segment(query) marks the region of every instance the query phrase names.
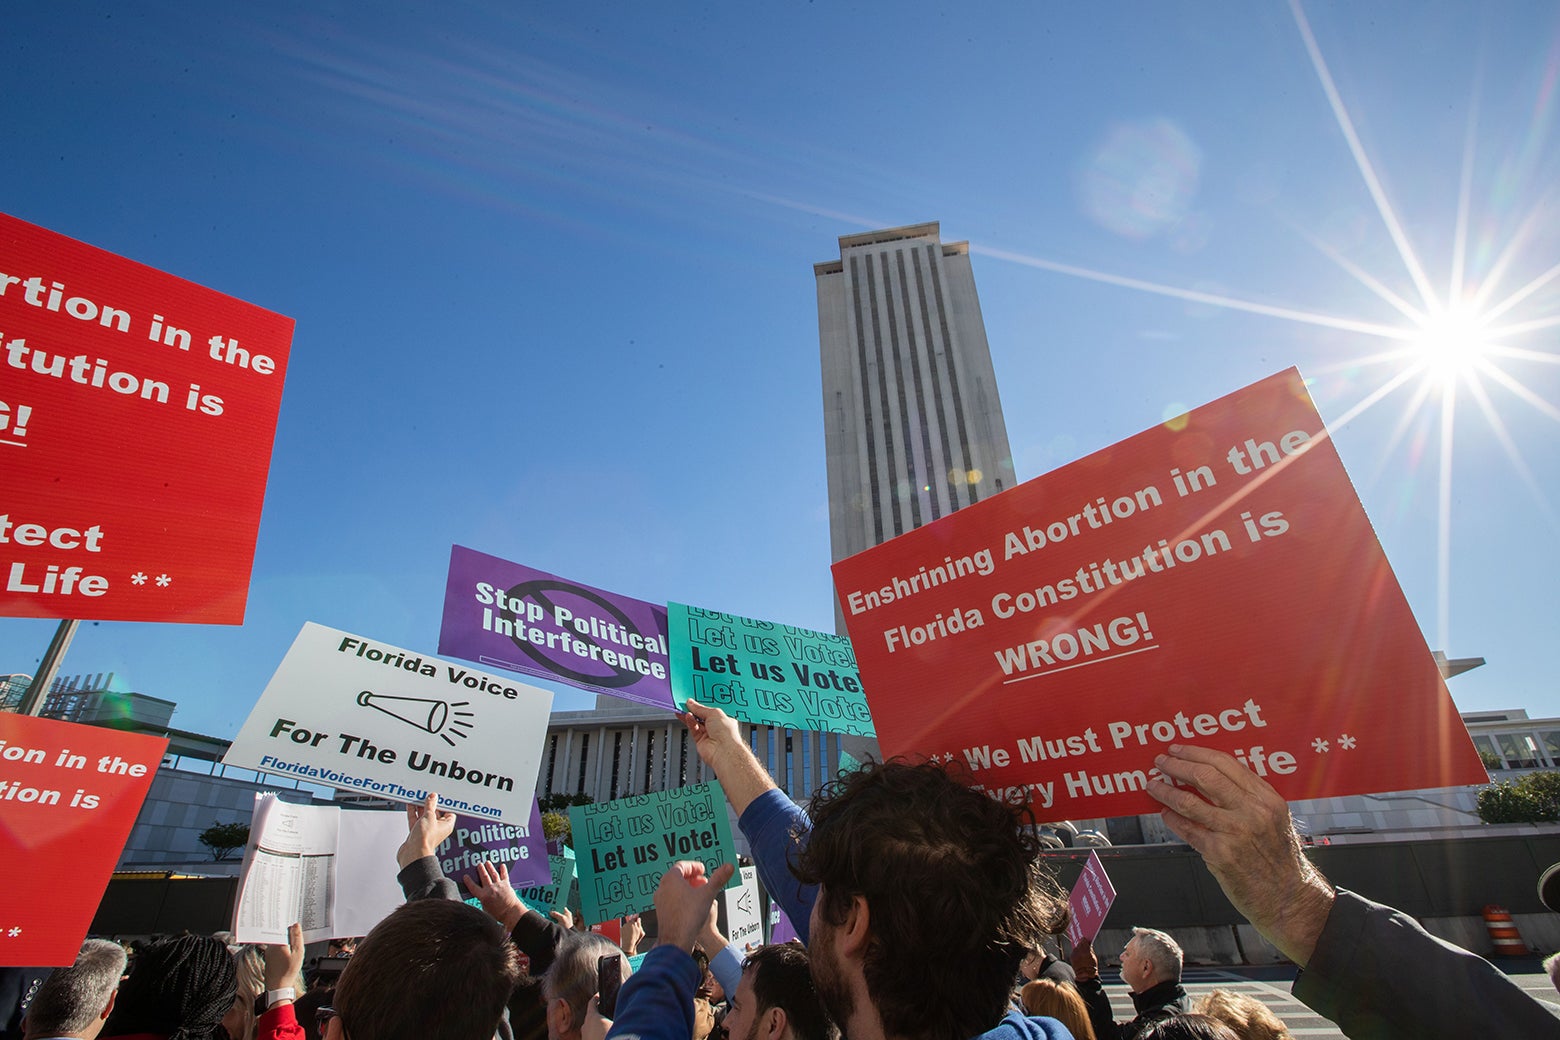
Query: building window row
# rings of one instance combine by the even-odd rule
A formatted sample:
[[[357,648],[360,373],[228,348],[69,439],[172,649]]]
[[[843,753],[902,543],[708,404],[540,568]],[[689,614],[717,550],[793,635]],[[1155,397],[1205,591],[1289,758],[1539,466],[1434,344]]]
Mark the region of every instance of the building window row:
[[[1486,768],[1492,772],[1510,770],[1547,768],[1552,769],[1560,768],[1560,730],[1474,734],[1473,743]]]
[[[540,794],[582,794],[603,801],[698,783],[711,777],[692,747],[688,732],[682,726],[645,726],[615,730],[600,727],[588,732],[577,729],[562,729],[549,734],[543,771],[537,787]],[[836,772],[840,748],[838,736],[831,745],[828,733],[742,723],[743,739],[785,792],[799,800],[807,799]]]

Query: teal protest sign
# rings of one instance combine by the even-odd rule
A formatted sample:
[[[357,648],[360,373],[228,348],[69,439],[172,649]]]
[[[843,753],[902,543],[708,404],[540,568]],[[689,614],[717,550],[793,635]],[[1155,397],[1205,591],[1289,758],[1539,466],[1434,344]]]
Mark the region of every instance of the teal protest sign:
[[[737,862],[724,795],[718,781],[602,803],[574,806],[569,809],[578,859],[577,865],[582,909],[587,922],[598,922],[653,908],[653,893],[670,864],[680,860],[701,861],[709,873],[722,864]]]
[[[544,914],[561,910],[565,907],[568,894],[576,873],[576,852],[565,845],[562,856],[548,856],[551,873],[550,883],[524,887],[516,893],[526,905]]]
[[[839,754],[839,763],[838,767],[841,772],[852,773],[859,771],[861,767],[861,762],[844,750],[841,750]]]
[[[680,709],[689,698],[718,707],[736,718],[755,724],[868,736],[875,734],[851,644],[845,637],[671,602],[668,606],[673,698]]]

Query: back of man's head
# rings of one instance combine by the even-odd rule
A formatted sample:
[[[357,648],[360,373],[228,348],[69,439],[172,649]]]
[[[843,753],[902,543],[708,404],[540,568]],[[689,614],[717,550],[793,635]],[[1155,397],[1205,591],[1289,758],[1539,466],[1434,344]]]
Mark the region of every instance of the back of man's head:
[[[1138,955],[1146,960],[1153,968],[1155,982],[1179,982],[1182,974],[1183,952],[1176,941],[1167,933],[1152,929],[1134,927],[1131,942],[1135,943]]]
[[[558,949],[552,964],[542,979],[542,997],[547,1004],[549,1037],[572,1037],[578,1034],[591,998],[596,995],[598,988],[598,959],[603,956],[622,953],[621,948],[599,933],[583,932],[566,936]],[[627,958],[623,956],[621,964],[626,965]]]
[[[805,883],[820,884],[818,915],[830,927],[843,924],[857,895],[865,899],[871,931],[862,966],[866,989],[888,1035],[908,1037],[972,1036],[997,1026],[1008,1004],[1010,983],[1026,950],[1039,946],[1042,937],[1066,927],[1066,901],[1052,876],[1041,869],[1028,809],[1002,804],[958,782],[936,765],[893,762],[868,766],[821,789],[810,808],[814,828],[794,872]],[[845,1030],[851,1010],[824,975],[833,969],[814,949],[812,960],[827,1007]]]
[[[100,1031],[126,965],[126,952],[116,943],[104,940],[88,939],[82,945],[73,965],[56,969],[38,989],[27,1010],[25,1035],[30,1040],[37,1037],[68,1037],[91,1038]]]
[[[461,902],[429,899],[406,903],[387,917],[366,936],[341,974],[333,999],[342,1030],[354,1040],[419,1040],[432,1036],[456,1040],[491,1040],[520,972],[519,954],[495,919]]]
[[[792,1040],[838,1040],[839,1034],[824,1008],[815,987],[807,951],[798,941],[762,946],[744,960],[744,974],[751,979],[756,1012],[760,1015],[773,1007],[784,1012]],[[746,1040],[734,1036],[731,1040]]]

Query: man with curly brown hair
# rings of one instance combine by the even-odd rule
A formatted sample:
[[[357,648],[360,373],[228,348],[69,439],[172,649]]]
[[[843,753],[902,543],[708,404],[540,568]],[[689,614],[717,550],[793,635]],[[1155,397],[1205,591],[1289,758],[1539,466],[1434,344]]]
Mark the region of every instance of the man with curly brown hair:
[[[1035,1040],[1069,1035],[1052,1019],[1031,1019],[1009,1009],[1010,984],[1025,953],[1066,925],[1066,900],[1052,876],[1042,869],[1027,810],[995,801],[960,783],[937,765],[896,762],[870,766],[826,784],[812,800],[810,818],[778,788],[741,737],[736,722],[717,708],[689,701],[682,716],[701,757],[718,776],[752,848],[759,873],[807,944],[815,985],[826,1008],[851,1040]]]

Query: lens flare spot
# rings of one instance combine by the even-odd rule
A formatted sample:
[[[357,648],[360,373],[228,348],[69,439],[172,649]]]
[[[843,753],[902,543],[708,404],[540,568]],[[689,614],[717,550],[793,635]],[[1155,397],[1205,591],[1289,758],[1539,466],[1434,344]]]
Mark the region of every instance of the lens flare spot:
[[[1201,152],[1186,133],[1167,118],[1114,126],[1091,156],[1082,163],[1077,175],[1077,189],[1084,212],[1106,229],[1131,239],[1145,239],[1179,224],[1187,214],[1200,182]]]

